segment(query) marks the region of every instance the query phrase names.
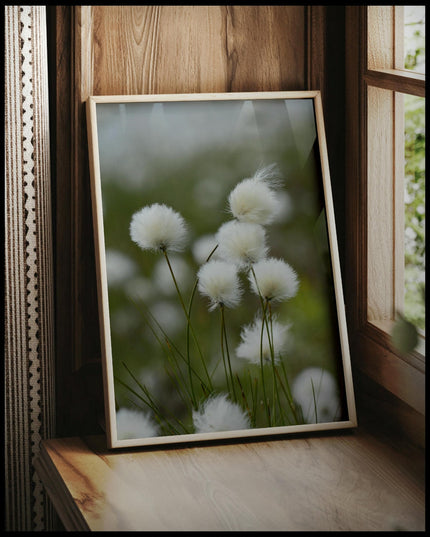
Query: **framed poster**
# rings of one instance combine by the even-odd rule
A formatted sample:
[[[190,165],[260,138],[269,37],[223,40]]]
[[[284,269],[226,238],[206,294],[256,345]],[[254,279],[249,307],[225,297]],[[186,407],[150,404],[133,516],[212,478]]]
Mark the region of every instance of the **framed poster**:
[[[109,448],[257,437],[355,427],[356,419],[346,323],[320,93],[316,91],[122,96],[89,97],[87,112],[104,383],[107,440]]]

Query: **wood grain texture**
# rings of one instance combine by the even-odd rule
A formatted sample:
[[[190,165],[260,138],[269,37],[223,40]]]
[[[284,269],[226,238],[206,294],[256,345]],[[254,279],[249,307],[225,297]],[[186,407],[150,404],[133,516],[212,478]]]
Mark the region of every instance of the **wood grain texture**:
[[[395,6],[367,6],[368,13],[367,17],[369,32],[368,31],[367,48],[368,53],[367,66],[368,69],[390,69],[394,68],[395,41],[394,37],[395,21]]]
[[[391,349],[388,337],[375,325],[369,323],[364,333],[354,340],[354,349],[361,357],[360,370],[383,386],[402,400],[407,402],[410,407],[421,414],[423,426],[425,419],[425,363],[412,365],[404,360],[400,359]]]
[[[368,115],[367,124],[369,144],[367,151],[367,199],[368,237],[367,241],[368,255],[368,274],[367,278],[368,292],[368,320],[394,319],[395,315],[394,299],[395,293],[395,281],[394,234],[393,223],[395,219],[394,176],[394,141],[393,137],[394,101],[392,93],[383,89],[368,87],[367,91],[368,105]]]
[[[55,80],[52,75],[55,72],[59,79],[68,80],[70,60],[70,50],[65,43],[70,41],[70,21],[67,16],[67,6],[60,6],[58,11],[47,6],[47,17],[49,65],[51,100],[51,132],[53,133],[51,145],[51,172],[53,185],[61,186],[60,192],[54,187],[54,203],[55,241],[61,240],[61,249],[55,243],[55,272],[56,276],[60,275],[62,281],[71,281],[71,239],[72,227],[68,224],[71,220],[71,188],[70,175],[71,163],[69,130],[70,119],[65,112],[69,109],[71,100],[70,85],[65,84],[61,91],[57,91]],[[73,355],[72,332],[73,315],[66,317],[63,311],[69,311],[72,302],[71,285],[55,285],[55,300],[56,350],[59,355]],[[56,364],[57,379],[65,378],[71,360]],[[58,413],[62,416],[62,407]],[[63,110],[62,114],[56,111]],[[57,401],[58,407],[61,402]],[[62,137],[57,135],[63,133]]]
[[[354,531],[423,530],[425,515],[424,492],[424,476],[409,473],[404,462],[395,451],[372,438],[359,434],[332,437],[304,438],[232,445],[188,447],[163,451],[145,451],[133,450],[113,453],[106,450],[103,437],[58,439],[45,442],[39,466],[49,491],[56,491],[57,509],[67,529],[81,529],[121,531]]]
[[[373,71],[367,71],[364,76],[364,78],[368,85],[373,85],[384,89],[401,92],[402,93],[409,93],[421,97],[425,97],[426,93],[425,75],[410,72],[391,69],[383,69],[385,70]]]
[[[326,56],[328,35],[327,37],[326,6],[309,6],[307,13],[307,40],[308,44],[307,51],[307,84],[310,89],[318,89],[321,93],[321,97],[325,105],[327,98],[327,87],[329,82],[326,75],[328,62]]]
[[[366,156],[365,151],[367,140],[365,136],[365,122],[366,106],[362,96],[365,90],[362,75],[365,69],[365,61],[363,48],[365,44],[365,17],[364,10],[358,6],[348,6],[345,12],[346,57],[345,88],[345,155],[346,197],[345,201],[348,217],[345,221],[346,230],[345,251],[346,264],[345,279],[347,317],[351,336],[360,331],[367,320],[367,220],[363,215],[367,215],[367,182],[360,179],[366,176]],[[352,354],[352,360],[359,359],[354,352],[355,347],[351,346]]]
[[[93,95],[249,91],[267,91],[305,88],[305,41],[304,26],[305,8],[298,6],[91,6],[91,12],[85,15],[90,26],[89,32],[92,54],[86,56],[82,69],[92,73],[92,91]]]

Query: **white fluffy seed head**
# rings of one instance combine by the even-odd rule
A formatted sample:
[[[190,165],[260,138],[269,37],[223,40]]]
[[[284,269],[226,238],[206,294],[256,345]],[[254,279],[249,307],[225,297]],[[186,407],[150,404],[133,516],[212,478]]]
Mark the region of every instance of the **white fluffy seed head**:
[[[219,260],[211,260],[200,267],[197,275],[198,279],[198,288],[201,294],[210,298],[210,305],[209,309],[212,310],[221,305],[231,308],[237,306],[240,301],[242,293],[236,267],[230,263]]]
[[[279,167],[275,162],[271,164],[266,166],[262,166],[258,168],[253,177],[253,178],[266,183],[272,188],[276,189],[281,187],[283,181],[281,171]]]
[[[249,282],[254,293],[260,295],[264,298],[274,302],[288,300],[296,295],[299,287],[299,281],[296,272],[288,263],[280,259],[271,258],[261,260],[253,265],[253,270],[249,275]]]
[[[250,422],[246,413],[237,404],[230,402],[226,394],[220,394],[209,398],[203,404],[198,411],[193,411],[193,420],[194,428],[196,433],[201,433],[236,430],[241,430],[250,428]]]
[[[264,225],[270,224],[276,218],[280,211],[281,205],[279,199],[273,191],[264,183],[253,178],[245,179],[238,184],[231,192],[228,199],[229,210],[236,219],[241,222],[249,222]]]
[[[282,210],[282,203],[277,191],[280,185],[280,174],[276,163],[262,168],[259,168],[253,177],[244,179],[233,189],[229,195],[228,202],[229,210],[234,217],[241,222],[249,222],[262,225],[267,225],[274,221]]]
[[[216,235],[216,239],[218,244],[218,255],[223,259],[238,266],[240,268],[246,268],[260,260],[266,256],[267,251],[265,231],[261,225],[247,222],[230,221],[223,224],[219,229]]]
[[[270,337],[270,341],[268,336],[266,323],[264,323],[262,339],[262,328],[263,324],[261,318],[256,318],[253,323],[243,327],[241,331],[241,342],[236,349],[236,355],[240,358],[254,364],[261,364],[261,357],[264,364],[271,364],[272,358],[270,342],[272,342],[274,363],[278,363],[281,357],[287,350],[290,342],[289,325],[279,323],[274,319],[271,326],[269,321]]]
[[[144,207],[133,215],[130,224],[130,234],[131,238],[138,246],[144,250],[155,250],[180,251],[184,248],[187,236],[187,230],[185,222],[182,216],[171,208],[163,204],[156,203],[149,206]]]
[[[158,435],[158,428],[147,414],[137,409],[131,409],[123,407],[116,412],[117,432],[118,439],[131,439],[152,437]]]
[[[340,419],[340,412],[341,408],[338,390],[334,377],[329,371],[318,367],[310,367],[299,373],[292,383],[292,394],[294,401],[301,406],[304,418],[307,423],[316,423],[334,421]]]

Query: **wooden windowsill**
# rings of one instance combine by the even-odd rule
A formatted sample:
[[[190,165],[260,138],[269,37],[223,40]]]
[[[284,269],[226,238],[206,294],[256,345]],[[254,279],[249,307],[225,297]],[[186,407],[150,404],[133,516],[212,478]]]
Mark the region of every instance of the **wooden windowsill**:
[[[408,465],[408,458],[394,447],[356,428],[352,431],[308,437],[296,437],[222,445],[189,445],[182,448],[107,450],[104,436],[44,440],[35,466],[66,530],[97,531],[258,531],[356,531],[425,530],[425,487],[423,466]]]

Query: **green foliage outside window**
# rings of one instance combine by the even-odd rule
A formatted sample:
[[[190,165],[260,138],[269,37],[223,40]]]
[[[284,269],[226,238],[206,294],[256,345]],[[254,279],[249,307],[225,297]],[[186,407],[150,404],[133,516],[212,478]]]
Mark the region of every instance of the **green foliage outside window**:
[[[404,314],[407,320],[421,330],[425,330],[425,180],[425,99],[411,95],[405,95],[404,99],[405,109],[405,293]],[[405,69],[424,72],[425,50],[425,38],[424,21],[418,17],[413,22],[409,22],[405,28],[407,40],[405,55]]]
[[[423,98],[407,95],[405,99],[405,297],[404,312],[407,319],[421,329],[425,329],[425,303],[424,299],[425,277],[425,102]]]

